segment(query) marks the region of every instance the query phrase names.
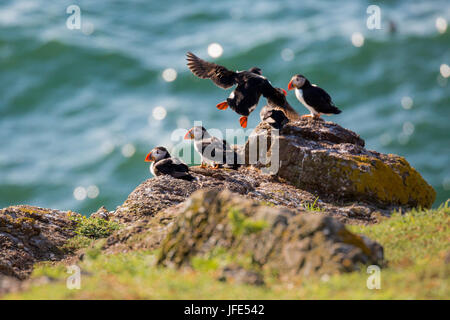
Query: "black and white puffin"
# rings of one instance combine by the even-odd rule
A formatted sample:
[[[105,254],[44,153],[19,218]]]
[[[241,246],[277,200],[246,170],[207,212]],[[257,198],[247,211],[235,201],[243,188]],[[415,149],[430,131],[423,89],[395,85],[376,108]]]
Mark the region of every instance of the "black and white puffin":
[[[261,69],[254,67],[248,70],[234,72],[220,65],[203,60],[192,53],[188,51],[187,56],[188,66],[192,73],[196,76],[203,79],[210,79],[218,86],[224,89],[228,89],[235,85],[237,85],[226,101],[217,104],[217,109],[224,110],[230,106],[232,110],[241,115],[239,122],[242,128],[246,128],[249,114],[255,109],[260,99],[261,95],[273,101],[281,106],[284,104],[285,96],[279,93],[262,74]]]
[[[279,109],[275,109],[271,107],[268,104],[261,109],[260,116],[262,122],[266,122],[267,123],[274,128],[280,130],[289,122],[289,120],[283,111]]]
[[[271,126],[276,129],[283,129],[284,125],[288,123],[290,119],[286,115],[284,110],[287,108],[281,108],[277,105],[273,103],[269,98],[268,100],[268,104],[261,109],[260,115],[261,121],[267,123]],[[287,94],[285,90],[281,88],[276,88],[279,92],[286,96]],[[298,115],[286,101],[285,103],[295,114],[298,119]]]
[[[321,88],[315,85],[310,83],[308,79],[302,75],[298,74],[293,76],[288,84],[288,90],[295,89],[295,94],[298,100],[310,111],[310,115],[305,115],[301,118],[308,117],[312,117],[318,119],[323,114],[325,115],[338,114],[342,112],[336,107],[331,98],[327,92]]]
[[[188,131],[183,139],[194,140],[194,147],[201,157],[201,166],[204,167],[208,165],[216,169],[222,166],[229,168],[236,169],[239,167],[237,154],[224,139],[220,139],[209,134],[209,133],[203,126],[195,126]]]
[[[150,169],[151,173],[155,176],[165,175],[169,175],[175,178],[189,181],[193,181],[196,178],[189,174],[189,169],[187,165],[180,160],[171,156],[166,148],[160,146],[155,148],[148,153],[145,159],[146,162],[152,162]]]

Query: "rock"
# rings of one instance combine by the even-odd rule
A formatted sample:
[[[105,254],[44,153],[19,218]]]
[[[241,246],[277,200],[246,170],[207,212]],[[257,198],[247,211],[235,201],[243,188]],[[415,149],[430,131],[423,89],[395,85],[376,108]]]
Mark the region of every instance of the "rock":
[[[40,261],[54,261],[62,259],[65,255],[61,248],[67,240],[75,235],[73,231],[76,223],[68,219],[69,212],[47,209],[29,206],[13,206],[0,210],[0,274],[13,277],[22,280],[28,277],[32,270],[34,263]]]
[[[160,248],[159,265],[177,267],[190,266],[194,257],[211,257],[219,249],[223,251],[244,269],[258,269],[271,274],[275,273],[287,279],[293,276],[305,276],[329,274],[357,270],[361,264],[383,264],[383,249],[379,244],[368,239],[349,232],[343,224],[332,218],[324,215],[301,214],[289,209],[265,206],[226,190],[202,190],[193,194],[177,214],[177,218]]]
[[[272,140],[270,126],[264,123],[257,126],[245,146],[245,155],[248,164],[251,160],[249,153],[251,149],[250,141],[259,141],[260,153],[259,161],[252,164],[256,167],[265,169],[271,164],[272,154],[279,155],[279,170],[271,173],[302,189],[308,191],[330,201],[362,201],[382,208],[388,206],[401,206],[406,208],[421,207],[430,208],[435,199],[436,192],[406,160],[402,157],[391,154],[387,155],[365,149],[365,143],[358,135],[331,122],[308,119],[290,123],[281,130],[277,139]],[[267,150],[261,147],[261,141],[268,144]]]
[[[219,277],[220,281],[230,282],[234,282],[240,284],[247,284],[260,286],[265,284],[263,276],[261,273],[252,270],[248,270],[240,266],[234,265],[230,265],[221,269],[221,273]]]
[[[106,208],[105,206],[101,206],[95,213],[92,213],[90,217],[93,218],[100,218],[105,220],[109,220],[109,217],[110,213]]]
[[[176,217],[178,206],[168,208],[150,216],[139,216],[141,218],[130,222],[107,238],[106,242],[103,248],[109,253],[126,252],[136,250],[153,250],[158,248],[163,240],[166,236],[171,225]]]
[[[22,288],[22,282],[16,278],[12,277],[4,276],[0,274],[0,296],[1,296],[8,293],[17,292],[21,290]]]
[[[162,210],[175,206],[185,201],[195,191],[201,189],[226,189],[252,199],[262,201],[268,205],[285,207],[295,209],[299,211],[307,211],[306,207],[316,202],[315,208],[318,212],[335,217],[346,223],[372,223],[378,220],[371,214],[375,212],[387,215],[397,207],[390,207],[380,208],[376,206],[356,201],[347,203],[327,201],[323,199],[318,199],[316,195],[281,181],[275,176],[264,175],[258,169],[245,167],[238,170],[220,169],[215,170],[198,167],[190,167],[192,174],[199,180],[191,182],[173,178],[169,176],[160,176],[146,180],[130,194],[124,204],[118,207],[116,211],[109,215],[110,219],[115,219],[123,223],[131,223],[139,220],[146,224],[146,217],[153,216]],[[360,214],[353,213],[355,205],[359,208]],[[138,224],[138,229],[142,228],[142,224]]]
[[[235,192],[242,193],[247,193],[252,190],[257,182],[249,176],[236,174],[235,170],[225,169],[217,170],[197,168],[191,168],[193,175],[197,177],[199,181],[187,181],[173,178],[169,176],[160,176],[147,180],[139,186],[132,192],[124,203],[114,212],[114,217],[124,222],[130,222],[145,216],[153,215],[164,209],[178,204],[186,200],[194,191],[204,188],[226,188]]]

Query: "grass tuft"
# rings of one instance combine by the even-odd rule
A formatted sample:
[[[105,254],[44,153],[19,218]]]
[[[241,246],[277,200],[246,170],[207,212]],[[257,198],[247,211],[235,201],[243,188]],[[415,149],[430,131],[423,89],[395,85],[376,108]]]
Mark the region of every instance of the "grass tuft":
[[[318,206],[317,207],[317,202],[319,199],[319,197],[317,197],[314,201],[313,203],[303,203],[303,206],[306,210],[316,212],[320,212],[324,210]]]
[[[120,226],[118,223],[100,218],[88,218],[84,216],[78,215],[71,215],[69,219],[76,222],[77,226],[74,232],[78,235],[86,237],[93,239],[105,238],[112,234],[112,233],[120,228]]]

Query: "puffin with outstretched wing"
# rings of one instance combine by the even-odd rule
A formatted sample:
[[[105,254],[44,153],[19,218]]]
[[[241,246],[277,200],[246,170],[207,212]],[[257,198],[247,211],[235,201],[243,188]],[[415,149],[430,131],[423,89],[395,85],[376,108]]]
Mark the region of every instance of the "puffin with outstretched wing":
[[[232,71],[223,66],[201,59],[189,51],[187,55],[188,66],[192,73],[196,76],[203,79],[210,79],[218,86],[224,89],[228,89],[235,85],[236,87],[225,101],[217,104],[217,109],[224,110],[229,107],[241,116],[239,121],[242,128],[246,128],[249,114],[257,107],[261,95],[283,108],[286,100],[285,96],[273,87],[267,78],[263,76],[260,68],[254,67],[245,71]]]

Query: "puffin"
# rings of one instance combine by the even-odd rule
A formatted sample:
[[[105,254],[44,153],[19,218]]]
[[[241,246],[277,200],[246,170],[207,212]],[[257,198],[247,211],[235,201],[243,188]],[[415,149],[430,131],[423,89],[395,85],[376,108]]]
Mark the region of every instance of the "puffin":
[[[238,169],[239,165],[237,160],[238,158],[237,154],[224,139],[220,139],[209,134],[209,132],[202,126],[194,126],[193,128],[189,129],[184,138],[187,140],[194,140],[194,148],[201,157],[201,167],[207,167],[207,164],[214,169],[218,169],[220,167],[224,167],[234,169]]]
[[[262,122],[266,122],[267,123],[275,129],[281,130],[289,121],[289,120],[283,111],[278,109],[275,109],[267,105],[262,108],[262,109],[260,113],[260,117]]]
[[[229,107],[241,116],[239,120],[241,127],[246,128],[249,114],[257,107],[261,95],[271,100],[282,107],[286,98],[271,85],[270,81],[262,75],[261,69],[256,67],[243,71],[232,71],[223,66],[201,59],[191,52],[187,52],[187,65],[192,73],[196,76],[203,79],[211,79],[219,88],[228,89],[235,85],[236,87],[225,101],[218,104],[216,107],[221,110],[225,110]]]
[[[308,79],[302,75],[298,74],[293,76],[288,84],[288,90],[295,89],[295,94],[298,100],[310,111],[310,115],[303,115],[302,118],[311,117],[315,119],[319,119],[322,114],[327,115],[338,114],[343,112],[337,108],[333,102],[329,94],[323,89],[315,85],[310,83]]]
[[[168,151],[165,147],[160,146],[151,150],[147,155],[144,162],[152,162],[150,169],[151,173],[155,176],[165,175],[169,175],[175,178],[190,181],[196,180],[196,178],[189,174],[189,169],[187,165],[177,158],[171,157]]]
[[[260,113],[260,117],[261,121],[267,123],[274,128],[279,130],[283,128],[285,124],[287,124],[290,120],[286,115],[284,111],[275,104],[269,99],[267,105],[263,107]],[[287,94],[285,90],[281,88],[277,88],[275,89],[286,96]],[[287,107],[293,110],[286,100],[285,105],[286,103]],[[298,119],[298,114],[294,111]]]

